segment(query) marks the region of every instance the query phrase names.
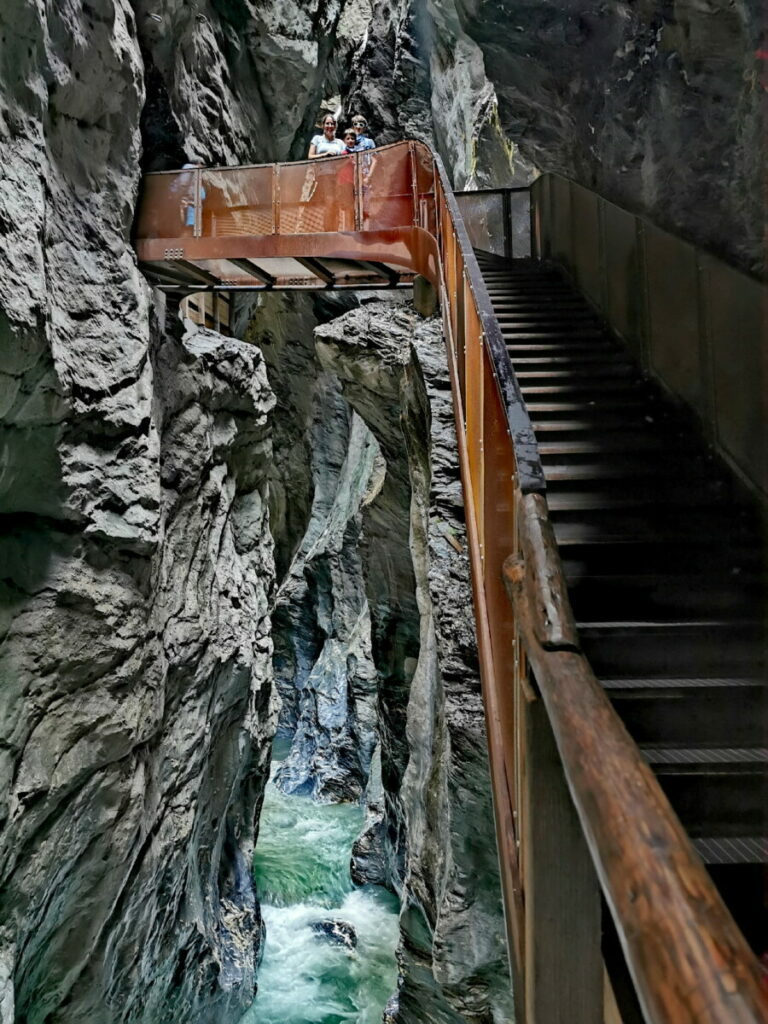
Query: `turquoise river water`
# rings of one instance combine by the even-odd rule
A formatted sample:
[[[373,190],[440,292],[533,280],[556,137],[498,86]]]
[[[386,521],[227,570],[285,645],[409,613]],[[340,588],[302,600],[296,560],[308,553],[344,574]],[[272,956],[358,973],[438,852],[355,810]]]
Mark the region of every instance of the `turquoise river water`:
[[[356,805],[318,805],[307,798],[283,795],[269,778],[254,862],[254,873],[266,928],[264,955],[258,976],[258,996],[239,1024],[379,1024],[387,999],[395,991],[397,974],[395,951],[398,935],[398,902],[391,894],[376,886],[353,887],[348,870],[352,845],[363,824],[363,809]],[[357,938],[355,949],[333,942],[312,928],[320,921],[342,921],[353,927]],[[280,763],[274,760],[271,775]]]

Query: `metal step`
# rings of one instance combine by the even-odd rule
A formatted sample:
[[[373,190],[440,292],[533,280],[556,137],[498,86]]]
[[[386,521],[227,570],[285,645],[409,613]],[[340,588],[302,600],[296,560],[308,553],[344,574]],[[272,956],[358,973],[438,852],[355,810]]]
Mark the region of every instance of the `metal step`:
[[[706,865],[768,864],[768,835],[756,836],[713,837],[694,838],[692,843]]]
[[[581,351],[566,352],[556,355],[533,353],[521,354],[515,353],[513,360],[516,372],[531,372],[535,370],[558,370],[564,372],[591,373],[604,366],[612,368],[616,365],[620,365],[635,373],[637,372],[625,355],[616,350],[603,350],[585,349]]]
[[[614,574],[590,574],[588,563],[575,567],[573,575],[568,579],[569,594],[574,613],[579,619],[597,621],[616,614],[629,621],[650,615],[657,621],[710,616],[746,618],[753,615],[760,599],[760,573],[754,568],[745,567],[736,572],[718,573],[718,582],[712,581],[712,563],[695,561],[695,552],[689,552],[691,564],[685,574],[664,573],[662,564],[658,570],[632,574],[619,570]]]
[[[628,378],[636,382],[640,379],[635,367],[623,361],[614,364],[602,362],[594,367],[576,367],[568,369],[556,367],[551,369],[516,369],[516,375],[521,387],[544,385],[551,383],[555,385],[567,384],[587,387],[595,383],[601,387],[613,386],[614,378]]]
[[[754,622],[735,622],[730,619],[704,619],[695,621],[631,621],[585,622],[579,625],[580,636],[584,652],[597,676],[686,675],[751,675],[757,671],[761,661],[762,649],[759,624]]]
[[[502,322],[500,331],[504,337],[509,337],[516,342],[526,340],[537,341],[549,341],[561,339],[565,342],[588,341],[601,339],[601,333],[597,329],[574,328],[573,330],[561,329],[549,331],[534,330],[514,331],[506,330]]]
[[[531,342],[519,345],[513,335],[510,340],[506,344],[506,348],[512,359],[516,357],[533,358],[537,356],[558,355],[590,356],[601,357],[607,354],[621,353],[614,345],[602,338],[590,339],[574,339],[557,341]]]
[[[537,382],[529,380],[520,380],[520,389],[524,396],[557,398],[561,396],[572,400],[577,397],[585,404],[600,404],[604,402],[612,403],[619,400],[619,392],[638,392],[643,386],[643,382],[635,378],[619,377],[617,378],[572,380]],[[642,399],[642,393],[638,396]]]
[[[764,832],[766,823],[765,785],[768,750],[764,747],[657,748],[640,748],[684,826],[693,838],[736,838],[751,834],[757,836]]]
[[[764,680],[751,678],[703,677],[699,678],[602,678],[601,683],[638,745],[669,747],[717,747],[725,736],[730,744],[737,747],[759,746],[765,741],[764,729],[765,715],[768,710],[768,689]]]

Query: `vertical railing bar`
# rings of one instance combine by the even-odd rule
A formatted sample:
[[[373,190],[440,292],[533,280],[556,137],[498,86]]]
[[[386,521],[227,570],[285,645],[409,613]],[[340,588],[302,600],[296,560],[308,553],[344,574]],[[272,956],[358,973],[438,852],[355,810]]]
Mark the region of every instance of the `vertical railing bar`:
[[[279,234],[279,164],[272,164],[272,234]]]
[[[195,172],[195,184],[194,207],[195,212],[194,217],[194,237],[201,237],[202,231],[202,169],[197,168]]]
[[[356,231],[361,231],[363,222],[362,197],[361,162],[359,153],[354,153],[354,179],[355,227]]]
[[[414,226],[419,226],[418,191],[418,185],[416,167],[416,156],[414,143],[410,141],[409,146],[411,173],[412,202],[413,204],[413,222]]]
[[[512,214],[511,193],[510,189],[505,189],[502,194],[504,235],[504,254],[506,258],[513,258],[513,253],[512,225],[511,218]]]
[[[435,230],[441,262],[444,262],[444,248],[442,234],[442,220],[443,220],[441,203],[438,193],[438,182],[437,169],[433,158],[432,176],[433,174],[433,196],[435,212]]]

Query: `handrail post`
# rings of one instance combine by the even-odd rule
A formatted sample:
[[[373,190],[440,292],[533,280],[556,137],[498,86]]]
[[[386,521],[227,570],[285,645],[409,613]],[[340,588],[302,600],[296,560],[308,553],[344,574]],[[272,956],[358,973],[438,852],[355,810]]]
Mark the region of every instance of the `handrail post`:
[[[356,231],[361,231],[363,226],[362,193],[361,168],[360,154],[355,152],[354,157],[354,219]]]
[[[433,158],[433,196],[435,212],[435,229],[440,259],[441,263],[444,263],[444,254],[445,250],[442,231],[442,217],[441,206],[438,193],[439,181],[436,165]]]
[[[521,694],[517,705],[521,720],[519,729],[524,760],[522,768],[521,845],[521,867],[525,905],[525,1019],[528,1024],[599,1024],[603,1019],[603,967],[601,949],[601,906],[599,885],[585,838],[569,792],[546,709],[540,697],[527,688]]]

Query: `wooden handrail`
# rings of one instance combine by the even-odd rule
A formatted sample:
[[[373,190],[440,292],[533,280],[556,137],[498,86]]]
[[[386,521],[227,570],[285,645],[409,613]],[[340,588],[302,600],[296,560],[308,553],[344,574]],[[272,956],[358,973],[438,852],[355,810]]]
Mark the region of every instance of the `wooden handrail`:
[[[647,1021],[682,1024],[750,1024],[768,1019],[760,969],[654,776],[581,652],[569,642],[548,649],[538,624],[538,587],[526,587],[530,571],[521,559],[510,558],[504,566],[504,574],[525,648],[550,720],[570,789]],[[547,528],[546,500],[540,495],[521,496],[520,526],[526,550],[543,552],[550,567],[560,560]],[[569,607],[563,606],[551,627],[565,637],[573,626]]]

